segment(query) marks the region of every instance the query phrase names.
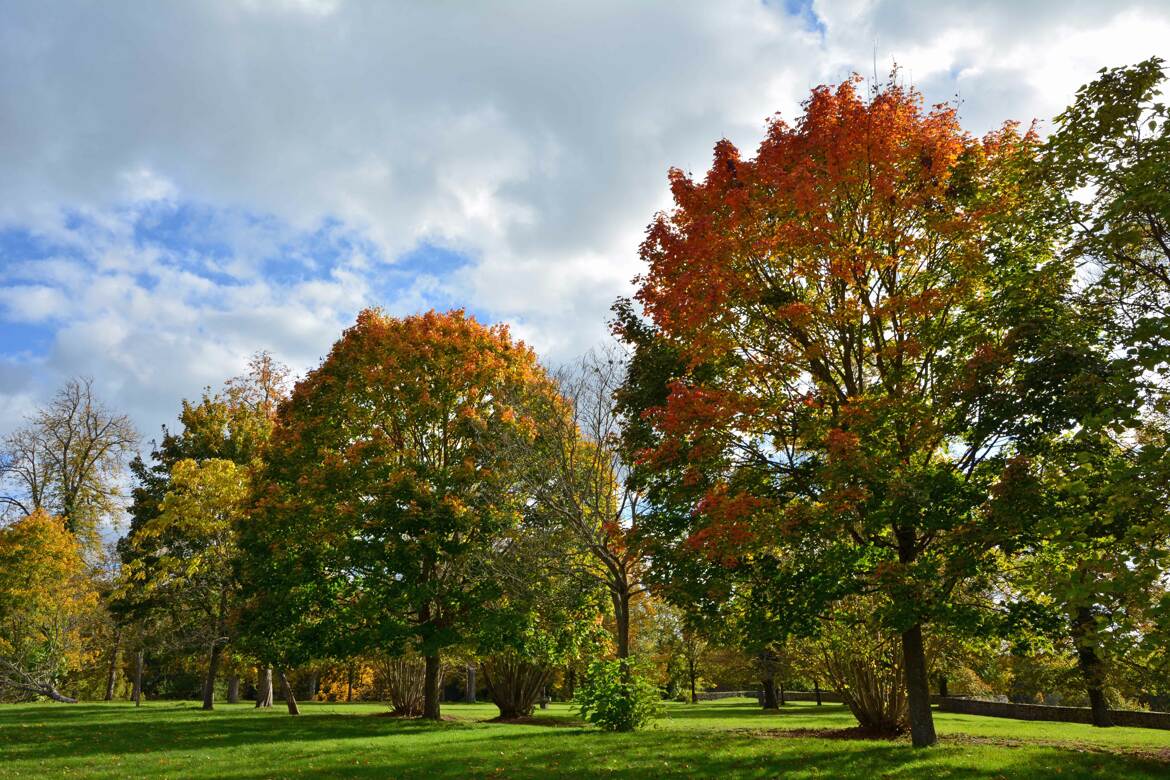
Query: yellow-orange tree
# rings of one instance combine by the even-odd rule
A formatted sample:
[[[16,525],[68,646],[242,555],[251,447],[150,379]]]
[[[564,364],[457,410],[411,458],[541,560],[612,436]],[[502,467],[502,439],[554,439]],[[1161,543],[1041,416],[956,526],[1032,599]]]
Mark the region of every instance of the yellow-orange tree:
[[[246,577],[258,607],[251,635],[292,662],[317,652],[341,656],[365,650],[412,647],[426,656],[425,717],[439,718],[440,651],[470,638],[477,623],[487,617],[501,587],[483,562],[503,532],[515,526],[527,504],[525,443],[536,434],[530,409],[548,405],[554,389],[529,347],[512,341],[505,326],[485,327],[460,311],[397,318],[370,309],[340,338],[323,364],[297,385],[289,401],[281,405],[251,521],[243,524]]]
[[[84,660],[83,627],[98,607],[97,593],[82,555],[81,545],[62,520],[37,510],[0,530],[0,700],[44,696],[61,702],[75,702],[73,698],[63,695],[58,689],[67,673],[78,668]]]
[[[923,108],[920,95],[892,84],[865,97],[853,78],[834,88],[815,88],[796,126],[774,120],[755,160],[744,160],[727,140],[716,145],[714,165],[702,182],[674,169],[670,176],[676,208],[652,222],[640,254],[647,265],[636,295],[657,335],[683,366],[667,384],[665,400],[645,410],[636,424],[649,423],[654,434],[639,458],[643,473],[671,474],[678,493],[690,496],[686,547],[727,563],[748,562],[754,554],[775,556],[818,573],[805,582],[836,578],[822,595],[826,602],[856,591],[882,594],[884,625],[901,633],[913,742],[920,746],[934,743],[921,626],[945,612],[957,584],[972,575],[1000,532],[978,523],[974,512],[1011,441],[1037,432],[1057,410],[1052,389],[1065,356],[1052,347],[1069,270],[1053,258],[1048,195],[1031,175],[1037,139],[1009,124],[979,140],[965,133],[950,107]]]

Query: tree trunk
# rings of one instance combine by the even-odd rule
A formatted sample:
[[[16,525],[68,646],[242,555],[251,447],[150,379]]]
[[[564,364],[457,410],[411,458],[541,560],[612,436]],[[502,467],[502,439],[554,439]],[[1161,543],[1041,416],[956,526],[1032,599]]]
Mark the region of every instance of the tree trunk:
[[[273,704],[273,671],[271,667],[263,667],[257,666],[257,691],[256,708],[270,708]]]
[[[229,677],[228,684],[228,690],[227,695],[229,704],[239,704],[239,691],[240,679],[238,675],[233,675]]]
[[[133,688],[133,697],[136,707],[141,706],[142,690],[142,680],[144,660],[144,650],[139,649],[136,654],[134,683]]]
[[[551,672],[539,665],[526,662],[510,652],[481,659],[480,665],[484,679],[493,701],[499,709],[501,719],[512,719],[530,716],[538,700],[545,709],[543,693]]]
[[[937,743],[931,707],[924,645],[921,624],[916,624],[902,633],[903,660],[912,743],[914,747],[928,747]]]
[[[948,679],[946,675],[939,674],[939,695],[944,698],[948,697]]]
[[[814,680],[814,688],[816,703],[817,706],[822,706],[822,702],[821,691],[819,684],[819,680]]]
[[[470,664],[466,664],[466,680],[464,700],[465,703],[476,703],[476,668]]]
[[[778,707],[776,692],[776,684],[774,678],[769,676],[762,680],[763,688],[763,709],[777,709]]]
[[[306,681],[306,700],[313,700],[317,694],[318,686],[318,673],[314,670],[308,673]]]
[[[777,702],[779,706],[785,706],[786,704],[783,682],[781,681],[777,684],[778,698],[778,702]]]
[[[301,714],[291,686],[288,681],[284,669],[279,669],[279,678],[281,683],[282,693],[285,699],[287,706],[289,715],[295,716]]]
[[[214,705],[214,689],[221,657],[222,653],[222,645],[217,641],[213,641],[210,648],[208,664],[203,689],[203,695],[202,710],[212,710]]]
[[[1105,664],[1092,641],[1095,631],[1094,620],[1091,610],[1087,607],[1079,607],[1073,622],[1073,635],[1077,650],[1078,664],[1087,689],[1093,725],[1099,727],[1113,727],[1113,720],[1104,693]]]
[[[121,629],[119,626],[115,632],[114,640],[109,662],[104,701],[112,701],[115,687],[117,663],[119,658]]]
[[[347,670],[347,689],[346,702],[352,702],[353,692],[354,668],[353,664],[350,663]]]
[[[28,691],[35,694],[44,696],[56,702],[72,704],[77,703],[77,699],[60,693],[52,683],[47,685],[27,686],[23,685],[15,686],[19,689]]]
[[[570,665],[567,672],[567,681],[568,697],[571,701],[575,696],[576,674],[576,670],[574,666]]]
[[[695,664],[693,659],[688,659],[688,669],[690,693],[690,700],[692,704],[697,703],[696,676],[697,678]]]
[[[441,716],[439,699],[440,693],[440,658],[438,654],[425,656],[424,697],[423,718],[439,721]]]

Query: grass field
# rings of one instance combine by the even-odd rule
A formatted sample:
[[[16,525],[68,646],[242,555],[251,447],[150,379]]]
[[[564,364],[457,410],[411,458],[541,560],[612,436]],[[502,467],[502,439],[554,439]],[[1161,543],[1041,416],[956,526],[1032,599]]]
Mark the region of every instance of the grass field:
[[[76,777],[277,778],[301,776],[458,778],[469,777],[546,778],[552,776],[639,778],[695,777],[892,778],[942,777],[953,778],[1047,777],[1170,778],[1170,732],[1123,728],[1100,730],[1077,724],[1039,723],[936,713],[941,746],[918,752],[906,742],[832,738],[831,732],[856,725],[846,709],[836,705],[790,704],[778,713],[764,713],[747,700],[727,700],[694,705],[671,704],[650,729],[634,734],[608,734],[577,724],[567,705],[552,705],[541,725],[485,723],[497,713],[492,705],[444,704],[445,723],[377,717],[386,709],[374,704],[304,704],[301,717],[290,717],[279,707],[260,712],[247,705],[218,705],[213,713],[203,713],[195,702],[155,702],[138,709],[126,703],[65,705],[0,705],[0,778]]]

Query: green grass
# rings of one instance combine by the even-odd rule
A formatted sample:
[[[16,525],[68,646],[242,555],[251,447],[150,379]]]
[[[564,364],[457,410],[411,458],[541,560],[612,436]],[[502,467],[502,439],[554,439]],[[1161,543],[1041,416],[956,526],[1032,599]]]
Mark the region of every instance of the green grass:
[[[567,705],[554,705],[544,714],[562,725],[516,725],[483,722],[497,714],[491,705],[445,704],[443,714],[454,719],[439,724],[375,716],[386,709],[377,705],[304,704],[300,718],[289,717],[281,707],[259,712],[248,705],[221,705],[207,714],[192,702],[155,702],[137,709],[127,703],[0,705],[0,777],[85,777],[280,778],[294,776],[454,778],[473,777],[544,778],[551,776],[647,778],[695,777],[894,778],[942,777],[953,778],[1047,777],[1170,778],[1170,732],[1123,728],[1100,730],[1077,724],[1038,723],[935,713],[942,744],[930,750],[915,750],[904,741],[829,739],[799,731],[844,729],[856,724],[840,705],[790,704],[778,713],[764,713],[747,700],[727,700],[691,706],[672,703],[650,729],[634,734],[608,734],[576,724]]]

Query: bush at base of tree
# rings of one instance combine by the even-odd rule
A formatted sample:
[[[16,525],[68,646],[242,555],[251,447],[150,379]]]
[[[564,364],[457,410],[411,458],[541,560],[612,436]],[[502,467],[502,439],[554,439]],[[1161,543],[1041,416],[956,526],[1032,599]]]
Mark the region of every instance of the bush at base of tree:
[[[623,674],[622,661],[614,660],[593,660],[588,669],[585,679],[576,692],[575,703],[580,714],[588,722],[610,731],[633,731],[642,727],[659,712],[661,704],[659,691],[654,682],[645,675],[644,671],[635,659],[627,659],[628,673]]]
[[[420,717],[424,711],[425,685],[425,660],[414,652],[403,655],[392,656],[387,655],[377,658],[374,663],[375,673],[383,699],[387,701],[392,708],[392,715],[407,717]],[[439,688],[442,684],[440,676]]]

